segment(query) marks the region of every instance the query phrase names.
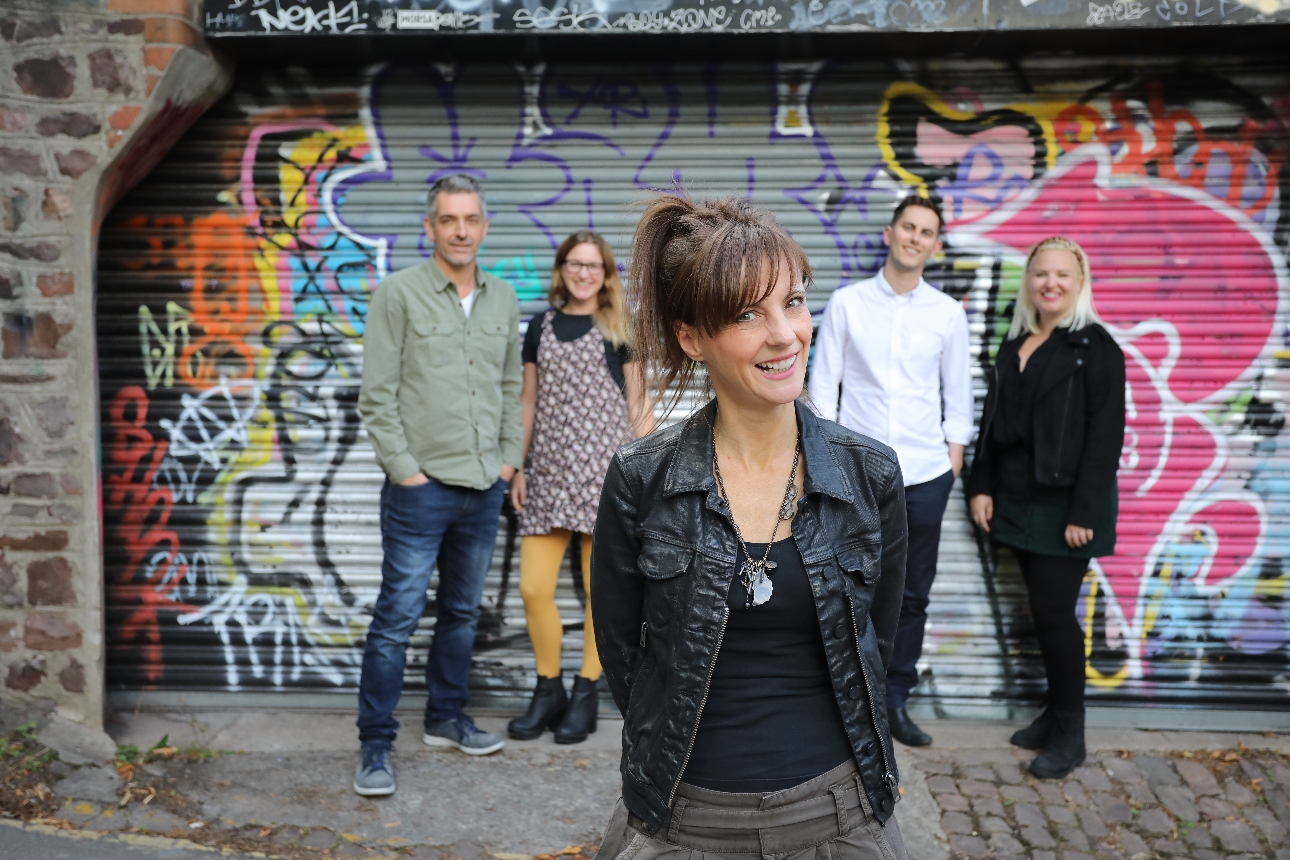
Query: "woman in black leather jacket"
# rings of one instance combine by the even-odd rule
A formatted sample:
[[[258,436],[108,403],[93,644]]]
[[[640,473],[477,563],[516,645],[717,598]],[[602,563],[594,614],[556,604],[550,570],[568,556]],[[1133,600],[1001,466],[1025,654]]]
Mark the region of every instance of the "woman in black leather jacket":
[[[591,594],[599,649],[612,695],[624,715],[623,794],[601,845],[600,858],[688,858],[692,849],[714,854],[772,854],[790,860],[825,847],[834,858],[906,858],[893,810],[900,793],[882,691],[901,601],[907,539],[901,473],[892,449],[818,417],[800,401],[813,325],[804,299],[811,272],[804,252],[770,217],[738,197],[696,204],[679,193],[654,200],[637,229],[630,276],[636,308],[637,367],[653,369],[655,391],[680,397],[703,368],[716,397],[687,420],[618,449],[607,474],[594,533]]]
[[[1037,244],[1030,252],[1008,339],[1000,348],[989,385],[974,461],[965,487],[974,521],[995,540],[1015,551],[1025,581],[1048,680],[1048,704],[1037,721],[1012,736],[1014,745],[1042,751],[1029,768],[1036,776],[1060,779],[1084,761],[1084,633],[1076,617],[1076,603],[1091,558],[1115,552],[1117,501],[1116,475],[1125,431],[1125,356],[1093,311],[1091,277],[1084,250],[1068,239],[1054,236]]]

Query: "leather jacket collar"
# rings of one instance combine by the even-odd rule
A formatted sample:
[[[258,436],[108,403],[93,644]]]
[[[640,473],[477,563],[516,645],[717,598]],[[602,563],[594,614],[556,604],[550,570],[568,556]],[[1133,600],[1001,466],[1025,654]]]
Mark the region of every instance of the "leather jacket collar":
[[[715,479],[712,472],[713,452],[713,425],[718,405],[714,398],[704,409],[687,419],[681,434],[676,455],[669,467],[663,485],[664,496],[690,492],[704,492],[710,494],[710,502],[715,499]],[[843,472],[831,455],[821,431],[821,420],[802,400],[794,403],[803,448],[806,467],[804,494],[822,493],[847,503],[854,502],[854,495]],[[715,511],[721,508],[710,504]]]

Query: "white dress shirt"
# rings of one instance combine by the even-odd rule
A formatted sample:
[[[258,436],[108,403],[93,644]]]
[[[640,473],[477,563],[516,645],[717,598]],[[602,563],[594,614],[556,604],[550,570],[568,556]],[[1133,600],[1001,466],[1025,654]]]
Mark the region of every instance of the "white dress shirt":
[[[961,305],[923,280],[909,293],[898,295],[881,274],[837,289],[828,301],[819,328],[809,383],[810,396],[822,416],[889,445],[896,451],[906,486],[927,482],[951,469],[947,443],[969,444],[973,430],[973,399],[969,361],[969,335],[966,315]]]

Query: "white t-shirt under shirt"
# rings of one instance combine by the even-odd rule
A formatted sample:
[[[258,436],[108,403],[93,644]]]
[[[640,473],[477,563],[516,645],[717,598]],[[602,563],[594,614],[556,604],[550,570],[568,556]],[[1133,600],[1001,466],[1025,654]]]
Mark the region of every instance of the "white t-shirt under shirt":
[[[881,274],[843,287],[830,297],[819,326],[809,384],[811,398],[824,417],[891,446],[896,451],[906,487],[932,480],[951,470],[947,443],[969,444],[973,433],[973,401],[969,356],[969,335],[966,315],[960,303],[921,279],[916,289],[902,295],[895,292]]]
[[[477,294],[477,289],[472,289],[471,292],[464,297],[460,299],[462,307],[467,318],[469,317]]]

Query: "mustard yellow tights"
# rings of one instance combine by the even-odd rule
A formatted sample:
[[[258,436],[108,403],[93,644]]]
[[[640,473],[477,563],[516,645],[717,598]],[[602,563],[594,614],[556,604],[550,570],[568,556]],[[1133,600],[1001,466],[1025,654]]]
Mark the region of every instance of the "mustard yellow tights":
[[[559,676],[563,630],[554,598],[561,566],[573,532],[565,529],[553,529],[548,535],[523,536],[520,554],[520,590],[524,603],[528,630],[535,654],[537,675],[550,678]],[[594,638],[591,603],[588,597],[585,616],[583,658],[580,674],[590,680],[598,680],[602,670]],[[582,535],[581,560],[584,587],[589,595],[590,581],[591,535]]]

